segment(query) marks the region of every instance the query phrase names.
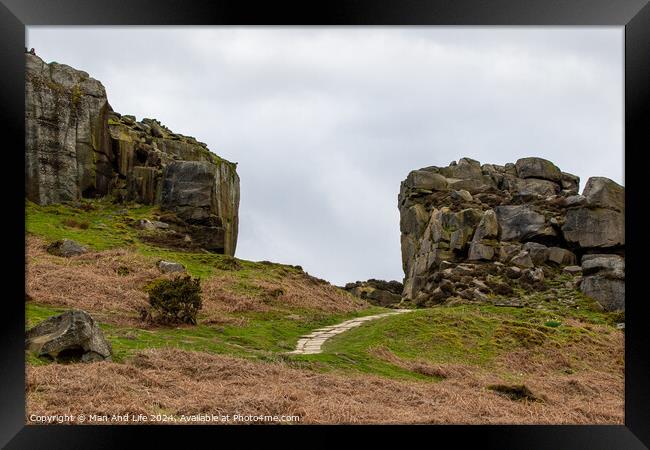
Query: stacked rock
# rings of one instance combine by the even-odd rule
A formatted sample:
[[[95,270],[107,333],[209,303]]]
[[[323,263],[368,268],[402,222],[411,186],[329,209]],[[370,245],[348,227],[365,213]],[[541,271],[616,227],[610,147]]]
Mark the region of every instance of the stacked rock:
[[[477,264],[494,263],[499,274],[520,275],[534,284],[543,278],[542,266],[571,268],[567,272],[576,274],[575,267],[579,258],[585,271],[581,287],[584,293],[593,297],[606,309],[624,310],[624,188],[606,177],[592,177],[587,181],[583,194],[579,195],[579,177],[562,171],[551,162],[541,158],[529,157],[505,165],[483,164],[469,158],[463,158],[445,167],[428,167],[411,172],[401,184],[399,197],[402,259],[405,274],[403,298],[421,303],[439,302],[459,292],[444,282],[451,272],[458,273],[458,265],[469,273]],[[493,292],[492,288],[463,283],[471,292],[463,296],[481,299],[483,294]]]

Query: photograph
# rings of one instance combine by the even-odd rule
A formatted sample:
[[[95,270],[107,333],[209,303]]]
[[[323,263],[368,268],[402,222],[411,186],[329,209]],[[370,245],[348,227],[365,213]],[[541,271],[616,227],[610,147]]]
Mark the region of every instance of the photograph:
[[[625,424],[625,29],[620,26],[372,26],[27,26],[25,30],[25,341],[25,425],[275,425],[330,424],[621,425]]]

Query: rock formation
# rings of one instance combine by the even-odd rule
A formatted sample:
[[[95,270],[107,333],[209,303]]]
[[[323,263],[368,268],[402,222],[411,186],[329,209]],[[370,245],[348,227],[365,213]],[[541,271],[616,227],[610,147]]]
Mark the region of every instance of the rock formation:
[[[104,336],[99,326],[87,312],[80,310],[69,310],[59,315],[48,318],[26,332],[26,349],[35,353],[40,356],[47,356],[58,361],[77,361],[90,362],[111,359],[112,349],[110,344]]]
[[[403,284],[397,281],[389,281],[370,279],[366,281],[359,281],[351,283],[347,283],[343,289],[358,297],[367,300],[369,303],[380,306],[388,306],[396,304],[401,301],[401,294],[403,290]]]
[[[47,248],[47,252],[56,256],[67,257],[75,256],[80,255],[87,252],[86,248],[73,240],[67,239],[58,240],[50,244]]]
[[[235,165],[210,152],[206,145],[193,138],[174,133],[155,119],[144,119],[139,123],[133,116],[121,115],[111,109],[104,86],[85,72],[54,62],[47,64],[35,55],[26,53],[26,195],[29,200],[42,204],[73,202],[86,198],[110,196],[117,201],[133,201],[149,205],[159,205],[161,209],[175,213],[193,231],[192,236],[208,250],[231,255],[235,253],[238,230],[239,181]]]
[[[607,178],[593,177],[588,180],[582,195],[578,194],[579,180],[577,176],[563,172],[551,162],[541,158],[529,157],[503,166],[481,163],[465,157],[445,167],[428,167],[412,171],[401,184],[398,202],[400,213],[402,261],[405,274],[403,297],[421,304],[439,303],[454,295],[483,301],[488,294],[509,291],[501,279],[526,281],[529,286],[541,282],[544,276],[543,268],[573,266],[580,260],[584,276],[580,283],[581,290],[609,310],[624,310],[624,188]],[[492,273],[491,286],[470,277],[479,273]],[[573,268],[564,273],[576,273]]]

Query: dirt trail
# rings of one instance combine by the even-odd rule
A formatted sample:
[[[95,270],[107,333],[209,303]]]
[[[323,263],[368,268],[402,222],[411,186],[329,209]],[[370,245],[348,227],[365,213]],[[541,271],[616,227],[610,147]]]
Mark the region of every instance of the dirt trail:
[[[342,333],[350,329],[361,325],[366,322],[377,319],[397,314],[413,311],[408,309],[400,309],[395,311],[374,315],[361,317],[345,321],[339,324],[325,327],[316,330],[307,335],[303,336],[299,339],[295,350],[288,353],[293,354],[314,354],[321,353],[321,347],[324,342],[335,335]]]

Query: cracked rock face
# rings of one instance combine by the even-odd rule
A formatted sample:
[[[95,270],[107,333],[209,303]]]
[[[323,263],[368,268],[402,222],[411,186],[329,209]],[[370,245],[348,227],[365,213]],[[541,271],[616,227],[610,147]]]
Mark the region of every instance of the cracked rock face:
[[[47,64],[37,56],[26,53],[26,197],[39,204],[75,202],[80,199],[109,196],[118,201],[134,201],[142,204],[155,205],[178,214],[185,221],[194,241],[209,251],[235,255],[238,231],[239,179],[235,164],[225,160],[210,152],[206,145],[192,137],[174,133],[155,119],[143,119],[139,122],[132,116],[119,114],[111,109],[104,86],[85,72],[54,62]]]
[[[624,188],[607,178],[593,177],[588,180],[582,195],[578,194],[579,180],[577,176],[562,171],[550,161],[541,158],[527,157],[506,165],[484,164],[469,158],[463,158],[445,167],[427,167],[411,172],[401,184],[398,202],[401,218],[402,263],[405,272],[403,298],[426,304],[444,301],[456,291],[462,297],[483,301],[485,292],[475,287],[469,279],[457,278],[455,269],[469,262],[475,265],[500,264],[513,269],[496,268],[499,273],[534,284],[544,281],[540,267],[575,266],[580,256],[596,253],[610,255],[615,259],[584,257],[582,270],[586,271],[583,291],[597,300],[607,309],[624,309],[624,276],[621,264],[624,247]],[[448,281],[454,277],[455,289],[443,288],[441,283]],[[502,286],[488,286],[487,293],[508,290]],[[616,269],[603,268],[605,261]]]
[[[111,151],[105,124],[110,108],[103,85],[84,72],[76,70],[66,65],[56,63],[46,64],[37,56],[26,54],[26,189],[28,198],[40,204],[46,204],[78,200],[84,191],[108,192],[108,186],[111,176]]]

